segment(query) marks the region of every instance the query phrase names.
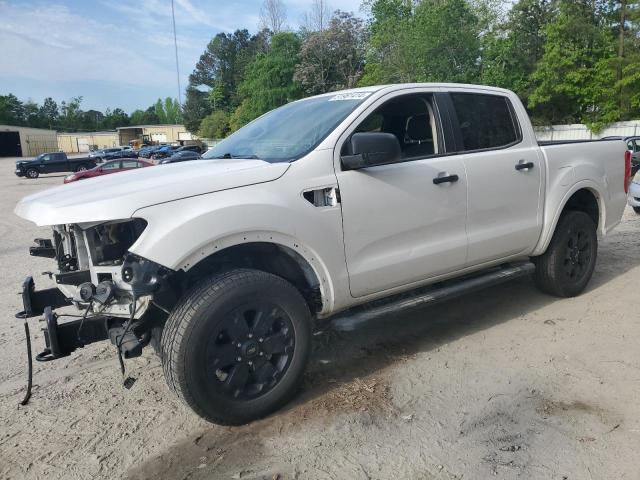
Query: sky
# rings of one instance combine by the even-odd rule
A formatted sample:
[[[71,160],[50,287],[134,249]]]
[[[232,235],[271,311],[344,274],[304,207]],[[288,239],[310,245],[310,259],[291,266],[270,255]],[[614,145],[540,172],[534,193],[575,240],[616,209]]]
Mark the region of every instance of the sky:
[[[58,102],[77,96],[83,96],[82,110],[103,110],[118,107],[129,113],[137,108],[146,109],[159,98],[178,96],[170,0],[0,0],[0,95],[12,93],[22,100],[30,99],[40,104],[48,95]],[[239,28],[246,28],[254,34],[258,29],[260,8],[263,0],[174,0],[181,84],[183,93],[191,72],[210,39],[220,32],[232,32]],[[284,0],[290,28],[297,29],[312,0]],[[360,14],[360,0],[335,0],[330,7]]]

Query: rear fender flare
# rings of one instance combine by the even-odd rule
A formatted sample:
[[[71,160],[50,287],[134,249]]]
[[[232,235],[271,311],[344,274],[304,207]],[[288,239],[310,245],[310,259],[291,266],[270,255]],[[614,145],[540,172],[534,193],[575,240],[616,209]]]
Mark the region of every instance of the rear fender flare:
[[[606,234],[606,206],[602,196],[602,187],[590,180],[583,180],[575,184],[567,191],[558,205],[553,211],[553,217],[547,215],[549,211],[552,207],[545,206],[545,213],[542,233],[532,255],[533,256],[543,255],[550,243],[561,215],[565,208],[570,198],[578,191],[584,189],[589,190],[595,197],[598,204],[599,217],[598,228],[598,233],[602,235]],[[546,220],[551,218],[550,223]]]

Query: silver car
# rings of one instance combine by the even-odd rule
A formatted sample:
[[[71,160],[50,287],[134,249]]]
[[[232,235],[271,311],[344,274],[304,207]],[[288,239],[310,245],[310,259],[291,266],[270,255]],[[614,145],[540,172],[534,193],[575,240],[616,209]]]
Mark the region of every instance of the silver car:
[[[632,182],[630,185],[628,199],[628,203],[634,210],[638,214],[640,214],[640,172],[637,172],[633,178]]]

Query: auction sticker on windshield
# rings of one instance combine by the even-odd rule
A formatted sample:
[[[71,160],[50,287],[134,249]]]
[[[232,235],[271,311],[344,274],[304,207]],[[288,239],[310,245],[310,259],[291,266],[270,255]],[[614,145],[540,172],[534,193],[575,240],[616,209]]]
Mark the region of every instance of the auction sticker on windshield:
[[[353,92],[347,93],[338,94],[330,98],[329,101],[352,100],[360,100],[365,98],[371,94],[371,92]]]

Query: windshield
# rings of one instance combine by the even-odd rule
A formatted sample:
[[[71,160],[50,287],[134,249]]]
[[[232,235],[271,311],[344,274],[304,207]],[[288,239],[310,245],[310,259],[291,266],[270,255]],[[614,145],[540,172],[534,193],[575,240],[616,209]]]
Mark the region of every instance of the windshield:
[[[255,158],[271,162],[286,162],[295,160],[305,155],[313,149],[368,96],[369,92],[358,92],[356,93],[346,93],[316,97],[290,103],[267,113],[240,129],[203,155],[204,159],[223,158]]]

